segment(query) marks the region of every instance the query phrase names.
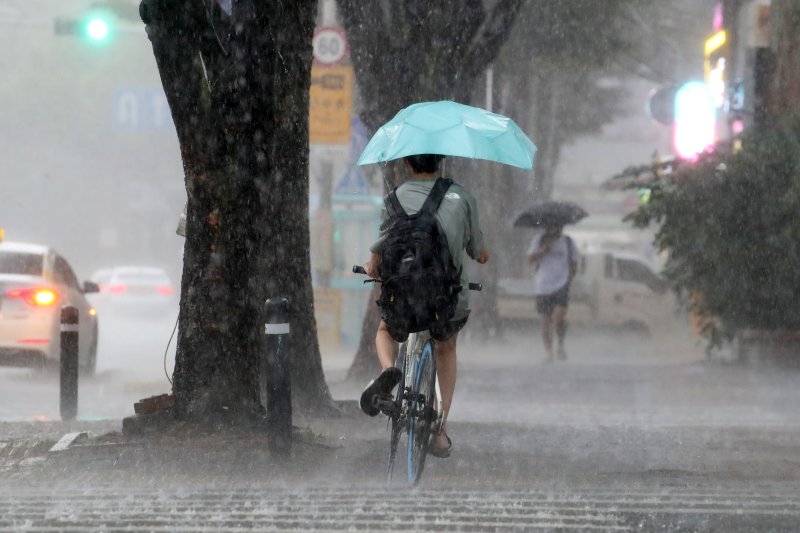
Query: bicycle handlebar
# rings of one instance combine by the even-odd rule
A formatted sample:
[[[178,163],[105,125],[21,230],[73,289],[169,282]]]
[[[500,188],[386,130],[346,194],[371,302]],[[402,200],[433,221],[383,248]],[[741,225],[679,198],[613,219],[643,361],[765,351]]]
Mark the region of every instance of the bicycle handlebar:
[[[353,265],[352,270],[353,273],[367,275],[366,270],[362,266],[358,265]],[[468,284],[468,289],[474,291],[482,291],[482,283],[472,283],[472,282]]]

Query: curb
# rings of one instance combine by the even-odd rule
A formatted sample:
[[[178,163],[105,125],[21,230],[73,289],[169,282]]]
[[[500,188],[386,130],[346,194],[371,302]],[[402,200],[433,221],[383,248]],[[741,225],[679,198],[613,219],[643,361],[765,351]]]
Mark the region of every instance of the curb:
[[[55,442],[51,440],[46,439],[42,440],[29,440],[0,442],[0,471],[4,471],[12,469],[18,466],[31,466],[46,460],[48,452]]]

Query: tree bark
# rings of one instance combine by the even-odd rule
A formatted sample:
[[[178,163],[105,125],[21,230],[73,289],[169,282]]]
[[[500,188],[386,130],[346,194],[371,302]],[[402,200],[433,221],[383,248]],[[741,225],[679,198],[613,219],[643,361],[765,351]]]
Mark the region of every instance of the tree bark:
[[[774,54],[771,89],[769,96],[768,112],[771,117],[780,117],[788,111],[793,112],[800,108],[800,33],[798,29],[800,25],[800,6],[795,0],[773,0],[770,6],[770,34],[771,48]]]
[[[290,350],[292,355],[294,400],[302,405],[327,404],[331,399],[323,376],[314,320],[309,251],[308,202],[308,91],[310,83],[311,43],[316,5],[315,0],[300,0],[291,3],[243,1],[235,2],[230,20],[218,8],[207,14],[203,2],[144,2],[141,8],[180,141],[188,199],[178,341],[173,387],[178,415],[183,419],[250,421],[261,415],[258,381],[258,359],[263,347],[263,304],[267,297],[287,297],[292,305]]]

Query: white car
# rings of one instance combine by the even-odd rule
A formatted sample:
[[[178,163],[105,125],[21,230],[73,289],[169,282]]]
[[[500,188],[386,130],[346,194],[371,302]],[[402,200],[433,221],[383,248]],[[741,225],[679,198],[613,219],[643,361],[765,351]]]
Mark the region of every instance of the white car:
[[[65,305],[76,306],[79,311],[79,367],[84,374],[93,374],[96,368],[98,329],[96,311],[86,299],[85,294],[98,291],[98,285],[87,281],[81,286],[71,267],[65,259],[52,249],[41,245],[7,242],[0,242],[0,365],[39,367],[57,363],[60,359],[60,320],[61,308]]]
[[[143,317],[148,317],[154,315],[164,315],[177,310],[177,293],[169,277],[163,268],[144,266],[121,266],[113,268],[102,287],[102,303],[108,311],[122,315],[137,315]]]

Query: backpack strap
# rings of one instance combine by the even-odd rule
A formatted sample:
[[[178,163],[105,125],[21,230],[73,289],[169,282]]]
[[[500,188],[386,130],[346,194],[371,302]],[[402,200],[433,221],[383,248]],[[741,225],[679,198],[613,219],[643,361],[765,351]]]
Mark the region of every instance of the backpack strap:
[[[397,197],[395,188],[387,195],[385,203],[389,217],[390,219],[394,219],[401,216],[401,214],[404,218],[407,214],[403,208]]]
[[[450,186],[453,184],[453,180],[448,178],[443,178],[439,177],[436,181],[426,200],[420,210],[420,213],[426,212],[431,215],[435,214],[445,195]]]

